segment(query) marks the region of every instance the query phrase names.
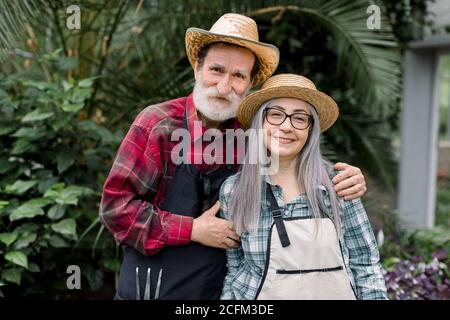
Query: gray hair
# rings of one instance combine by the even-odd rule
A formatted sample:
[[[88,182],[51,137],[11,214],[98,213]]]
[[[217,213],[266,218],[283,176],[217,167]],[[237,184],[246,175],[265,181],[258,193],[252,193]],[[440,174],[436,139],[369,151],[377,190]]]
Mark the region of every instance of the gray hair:
[[[254,232],[258,229],[261,209],[261,201],[265,198],[266,184],[262,178],[266,172],[265,167],[260,164],[269,162],[268,151],[263,141],[255,132],[260,132],[263,128],[263,120],[264,110],[271,106],[272,99],[263,104],[254,117],[249,132],[245,160],[240,170],[240,175],[234,186],[230,201],[230,212],[233,225],[237,233],[241,234],[245,231]],[[299,185],[304,187],[313,218],[323,218],[324,214],[331,218],[336,228],[338,237],[341,233],[341,221],[340,216],[341,206],[335,192],[328,172],[332,170],[332,164],[322,157],[320,149],[320,128],[318,116],[314,107],[310,105],[310,111],[313,118],[313,123],[309,129],[308,139],[298,156],[297,172]],[[323,184],[329,197],[329,205],[327,207],[325,191],[320,188]],[[259,156],[258,162],[252,160],[255,155]],[[316,227],[320,226],[320,219],[316,219]]]

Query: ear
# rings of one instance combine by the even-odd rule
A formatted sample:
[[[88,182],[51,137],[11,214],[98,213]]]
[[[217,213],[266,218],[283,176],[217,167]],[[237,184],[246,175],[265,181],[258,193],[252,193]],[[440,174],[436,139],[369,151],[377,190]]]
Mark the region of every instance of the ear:
[[[201,71],[197,68],[199,67],[198,62],[197,60],[194,65],[194,75],[196,82],[198,79],[198,73]]]

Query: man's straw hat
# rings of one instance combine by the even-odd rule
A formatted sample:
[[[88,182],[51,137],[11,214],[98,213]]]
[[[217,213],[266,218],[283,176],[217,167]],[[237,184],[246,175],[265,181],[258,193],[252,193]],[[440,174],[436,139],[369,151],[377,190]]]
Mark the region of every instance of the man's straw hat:
[[[309,103],[316,109],[319,119],[321,132],[323,132],[333,125],[337,119],[339,114],[339,109],[335,101],[323,92],[318,91],[313,82],[307,78],[299,75],[291,74],[280,74],[270,78],[265,82],[260,90],[253,93],[244,98],[240,104],[237,113],[238,119],[245,128],[249,128],[254,116],[263,103],[274,98],[294,98],[303,100]]]
[[[209,31],[197,28],[188,28],[185,37],[186,49],[188,58],[193,68],[197,60],[200,49],[208,44],[216,42],[224,42],[233,44],[244,47],[252,51],[258,59],[260,66],[259,72],[255,75],[253,85],[255,86],[264,82],[267,78],[271,76],[277,67],[279,62],[279,49],[273,45],[260,42],[256,23],[253,19],[239,14],[231,13],[227,13],[219,18]]]

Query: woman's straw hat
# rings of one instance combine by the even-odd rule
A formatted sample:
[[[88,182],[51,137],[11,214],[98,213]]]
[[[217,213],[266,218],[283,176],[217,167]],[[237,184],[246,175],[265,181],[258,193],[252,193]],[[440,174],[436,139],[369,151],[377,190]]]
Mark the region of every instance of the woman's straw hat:
[[[253,118],[256,113],[263,103],[274,98],[294,98],[304,100],[313,106],[317,111],[319,119],[321,132],[323,132],[333,125],[337,119],[339,114],[339,109],[335,101],[323,92],[318,91],[313,82],[307,78],[299,75],[291,74],[280,74],[270,78],[265,82],[260,90],[249,95],[243,99],[239,106],[237,114],[238,119],[245,128],[250,127]]]
[[[193,68],[197,60],[200,49],[208,44],[216,42],[225,42],[244,47],[252,51],[256,56],[260,65],[260,71],[255,75],[253,85],[255,86],[262,83],[273,74],[277,67],[279,62],[279,49],[273,45],[260,42],[256,23],[253,19],[239,14],[227,13],[219,18],[209,31],[197,28],[188,28],[185,37],[187,56]]]

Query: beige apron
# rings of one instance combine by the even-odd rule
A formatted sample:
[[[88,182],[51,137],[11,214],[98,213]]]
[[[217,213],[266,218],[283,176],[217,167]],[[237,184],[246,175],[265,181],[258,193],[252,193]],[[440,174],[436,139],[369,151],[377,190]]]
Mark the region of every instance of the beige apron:
[[[304,300],[352,300],[356,299],[349,277],[346,271],[339,242],[334,224],[328,217],[319,219],[320,225],[315,235],[315,218],[290,218],[282,219],[279,208],[274,212],[274,199],[270,201],[275,222],[271,227],[266,265],[262,281],[257,294],[257,299],[263,300],[268,299],[277,300],[281,299]],[[280,234],[287,234],[284,239]]]

